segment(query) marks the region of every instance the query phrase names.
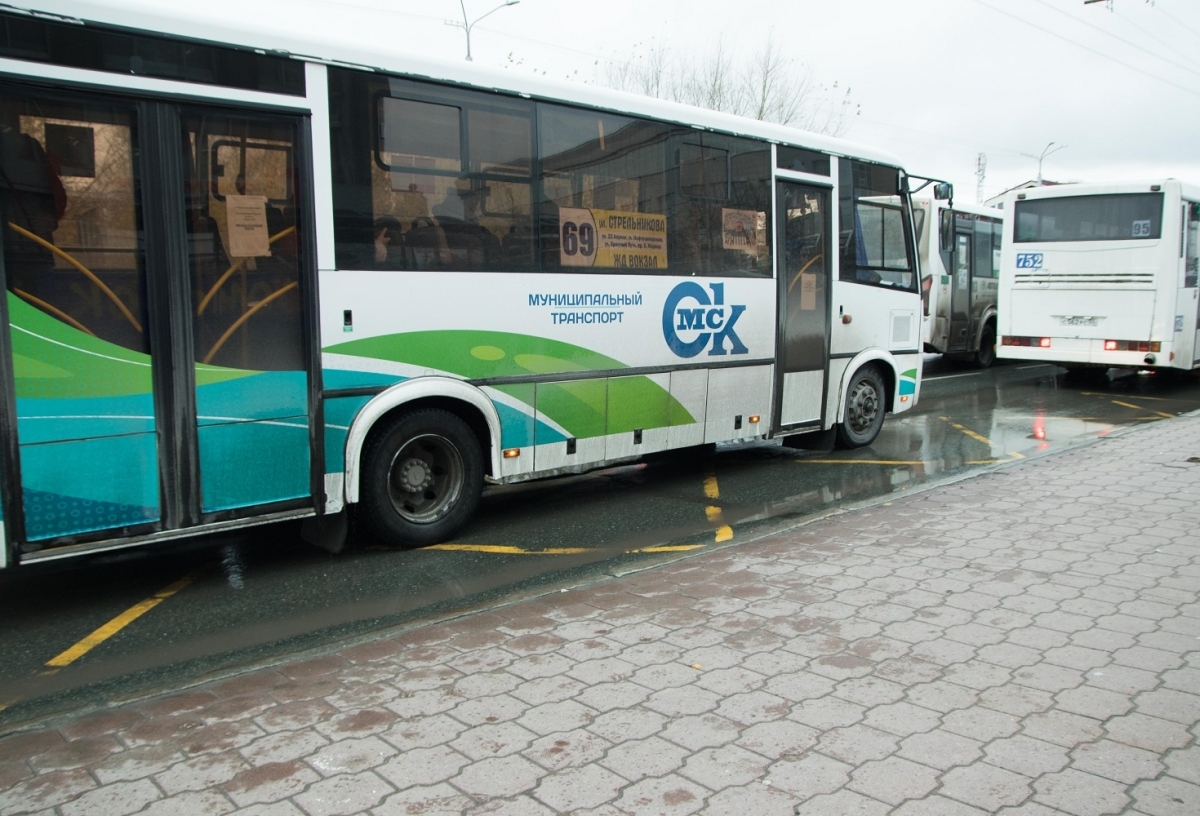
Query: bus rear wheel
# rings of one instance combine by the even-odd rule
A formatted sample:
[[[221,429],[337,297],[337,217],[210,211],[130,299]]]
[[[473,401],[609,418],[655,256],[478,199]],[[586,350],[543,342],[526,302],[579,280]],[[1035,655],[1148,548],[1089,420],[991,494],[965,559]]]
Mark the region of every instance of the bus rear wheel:
[[[850,449],[868,446],[876,439],[882,427],[886,410],[886,394],[884,380],[875,366],[867,364],[854,373],[847,390],[843,418],[837,426],[837,437],[840,447]]]
[[[464,526],[477,508],[482,491],[483,465],[480,444],[467,424],[459,417],[445,410],[427,409],[404,414],[373,434],[364,453],[360,497],[362,514],[370,530],[384,542],[410,547],[432,544],[448,539]]]

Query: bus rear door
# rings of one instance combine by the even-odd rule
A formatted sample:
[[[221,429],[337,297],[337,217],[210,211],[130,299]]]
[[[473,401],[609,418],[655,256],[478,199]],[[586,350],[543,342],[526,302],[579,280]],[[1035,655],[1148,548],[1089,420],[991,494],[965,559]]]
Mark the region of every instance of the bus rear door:
[[[209,109],[92,93],[62,93],[0,85],[0,207],[8,331],[0,343],[5,365],[4,425],[16,436],[5,447],[5,523],[24,556],[73,544],[89,549],[113,541],[312,504],[315,441],[311,387],[315,373],[306,322],[313,320],[311,241],[304,230],[300,142],[304,122],[300,117]]]

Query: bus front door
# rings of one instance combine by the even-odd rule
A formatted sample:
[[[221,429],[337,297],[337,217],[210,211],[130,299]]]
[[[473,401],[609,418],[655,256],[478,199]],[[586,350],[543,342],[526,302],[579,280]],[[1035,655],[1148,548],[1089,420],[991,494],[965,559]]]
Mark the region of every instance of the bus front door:
[[[823,421],[829,344],[830,240],[830,192],[826,189],[787,182],[778,182],[778,234],[781,240],[778,286],[778,354],[775,411],[772,428],[777,431]]]
[[[959,232],[956,236],[954,263],[954,275],[951,288],[950,336],[948,348],[950,352],[970,351],[969,329],[971,304],[971,288],[972,234]]]

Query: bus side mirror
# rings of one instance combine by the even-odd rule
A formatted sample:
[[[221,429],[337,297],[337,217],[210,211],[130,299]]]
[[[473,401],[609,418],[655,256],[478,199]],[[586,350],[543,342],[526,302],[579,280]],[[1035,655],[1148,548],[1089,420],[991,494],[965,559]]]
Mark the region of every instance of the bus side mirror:
[[[954,214],[952,210],[943,208],[940,212],[939,241],[941,251],[951,251],[953,248],[954,236]]]
[[[949,201],[953,199],[953,185],[945,182],[940,182],[935,184],[934,189],[934,199],[941,201]]]

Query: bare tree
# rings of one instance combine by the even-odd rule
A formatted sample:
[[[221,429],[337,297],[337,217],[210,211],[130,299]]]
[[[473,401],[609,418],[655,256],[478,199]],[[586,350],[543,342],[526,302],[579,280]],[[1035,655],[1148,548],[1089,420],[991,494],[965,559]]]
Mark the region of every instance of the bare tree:
[[[842,91],[836,82],[827,86],[817,80],[811,68],[797,63],[785,53],[771,33],[761,48],[741,66],[721,38],[708,53],[697,56],[673,56],[664,47],[635,45],[633,55],[628,61],[609,61],[601,81],[614,88],[833,135],[843,134],[860,108],[852,101],[849,88]]]

